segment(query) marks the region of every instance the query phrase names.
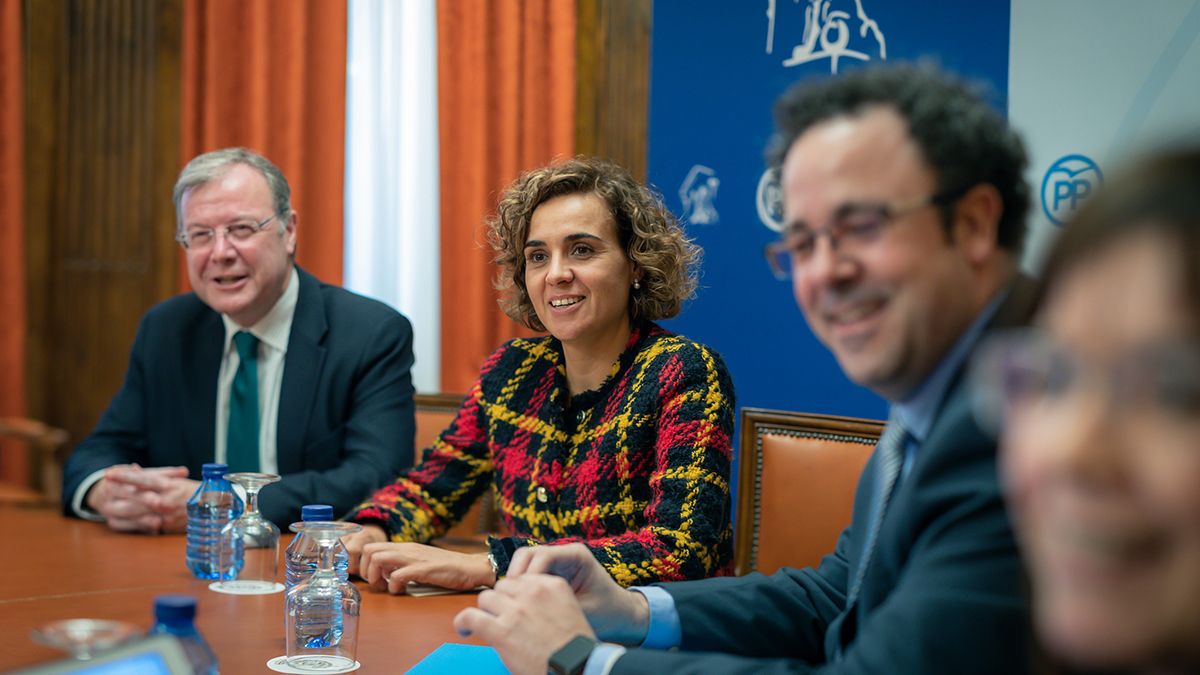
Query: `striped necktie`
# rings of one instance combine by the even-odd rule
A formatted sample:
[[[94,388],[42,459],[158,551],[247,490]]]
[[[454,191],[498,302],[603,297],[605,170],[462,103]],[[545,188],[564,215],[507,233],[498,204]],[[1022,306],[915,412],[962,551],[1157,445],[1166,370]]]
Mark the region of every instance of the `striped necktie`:
[[[867,570],[872,559],[887,506],[903,465],[904,451],[909,434],[900,422],[894,408],[877,445],[877,486],[873,499],[872,520],[856,572],[848,593],[846,607],[852,607],[857,598]]]
[[[234,377],[230,392],[226,454],[230,472],[259,472],[259,418],[257,364],[258,338],[246,331],[239,331],[232,337],[239,356],[239,365]]]

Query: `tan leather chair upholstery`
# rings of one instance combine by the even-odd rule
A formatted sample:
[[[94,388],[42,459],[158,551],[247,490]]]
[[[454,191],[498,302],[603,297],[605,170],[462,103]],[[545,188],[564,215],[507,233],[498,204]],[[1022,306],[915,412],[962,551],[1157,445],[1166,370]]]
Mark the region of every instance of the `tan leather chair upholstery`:
[[[880,421],[750,408],[742,409],[735,573],[740,575],[755,571],[770,574],[782,566],[797,567],[816,566],[824,555],[832,552],[840,533],[850,522],[854,495],[860,472],[884,428]]]
[[[414,397],[416,429],[415,439],[416,461],[420,463],[424,450],[432,445],[440,433],[448,427],[455,417],[465,396],[454,394],[419,394]],[[461,521],[452,527],[439,543],[456,549],[462,542],[458,539],[481,540],[479,536],[501,531],[493,492],[489,489],[471,508]]]

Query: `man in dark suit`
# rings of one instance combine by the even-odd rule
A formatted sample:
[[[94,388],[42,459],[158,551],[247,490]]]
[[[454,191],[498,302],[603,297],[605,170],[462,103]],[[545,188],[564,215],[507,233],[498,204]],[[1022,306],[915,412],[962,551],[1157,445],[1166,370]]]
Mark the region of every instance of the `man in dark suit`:
[[[383,304],[322,283],[294,265],[298,216],[292,209],[287,179],[270,160],[240,147],[198,155],[182,171],[174,189],[178,238],[185,250],[192,292],[155,305],[140,321],[124,384],[90,436],[78,446],[65,466],[63,498],[65,513],[107,522],[112,529],[153,533],[182,531],[186,524],[186,502],[197,487],[203,462],[227,462],[231,471],[263,471],[282,475],[281,481],[262,490],[259,506],[265,517],[282,526],[299,519],[302,504],[330,503],[338,513],[346,511],[413,462],[414,418],[410,370],[413,362],[411,325],[401,314]]]
[[[456,628],[491,641],[513,671],[618,672],[1016,673],[1024,670],[1026,622],[1019,561],[997,483],[994,442],[975,427],[962,376],[968,357],[985,333],[1020,316],[1023,292],[1015,288],[1028,196],[1025,149],[1001,117],[965,85],[929,67],[884,66],[792,89],[778,104],[779,138],[774,158],[781,171],[786,232],[771,250],[774,268],[793,279],[795,296],[813,332],[832,350],[847,376],[892,402],[887,429],[859,481],[851,524],[818,567],[622,590],[577,546],[541,547],[517,552],[506,578],[455,619]]]

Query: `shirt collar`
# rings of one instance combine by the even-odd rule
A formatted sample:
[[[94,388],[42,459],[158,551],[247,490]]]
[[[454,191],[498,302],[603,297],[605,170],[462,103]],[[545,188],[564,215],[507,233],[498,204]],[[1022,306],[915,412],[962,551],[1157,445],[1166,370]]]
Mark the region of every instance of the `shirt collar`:
[[[293,266],[284,292],[265,316],[250,328],[243,328],[227,315],[221,315],[225,328],[225,353],[229,350],[233,335],[239,331],[245,330],[258,338],[262,343],[278,351],[286,353],[289,335],[298,299],[298,273]]]
[[[924,442],[931,428],[938,408],[955,373],[957,373],[980,338],[984,329],[995,315],[1003,301],[1009,294],[1008,290],[1003,290],[995,295],[960,336],[934,370],[907,398],[894,404],[893,410],[900,422],[919,444]]]

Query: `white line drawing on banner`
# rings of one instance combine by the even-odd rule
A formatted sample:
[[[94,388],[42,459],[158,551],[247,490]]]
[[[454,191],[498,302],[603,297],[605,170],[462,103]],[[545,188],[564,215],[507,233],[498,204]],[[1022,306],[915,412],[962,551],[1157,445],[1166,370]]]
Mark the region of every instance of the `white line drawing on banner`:
[[[853,0],[855,8],[854,19],[857,23],[859,43],[851,47],[851,13],[842,9],[833,9],[834,4],[847,5],[850,0],[804,0],[807,4],[804,12],[805,20],[801,41],[793,47],[791,56],[782,62],[784,67],[792,67],[821,59],[829,59],[832,74],[837,74],[840,58],[850,58],[868,62],[874,57],[865,50],[877,51],[879,60],[886,61],[886,40],[876,21],[869,17],[863,7],[863,0]],[[769,0],[766,12],[768,21],[766,53],[772,54],[776,21],[776,0]]]
[[[719,223],[719,215],[714,204],[720,184],[720,180],[713,169],[697,163],[690,170],[679,189],[679,194],[683,207],[683,219],[690,224],[703,225],[714,225]]]
[[[763,172],[758,183],[756,191],[756,210],[761,222],[769,229],[779,233],[783,230],[783,218],[781,194],[781,187],[779,181],[779,171],[775,168],[768,168]]]
[[[767,0],[768,3],[766,13],[768,21],[768,27],[766,41],[766,46],[765,50],[767,54],[773,54],[773,43],[775,27],[776,0]]]

